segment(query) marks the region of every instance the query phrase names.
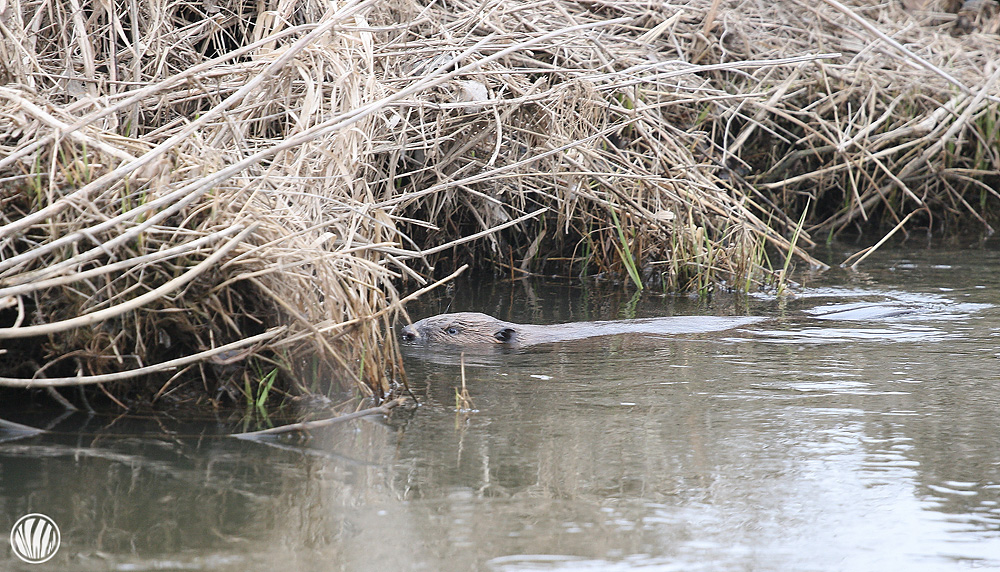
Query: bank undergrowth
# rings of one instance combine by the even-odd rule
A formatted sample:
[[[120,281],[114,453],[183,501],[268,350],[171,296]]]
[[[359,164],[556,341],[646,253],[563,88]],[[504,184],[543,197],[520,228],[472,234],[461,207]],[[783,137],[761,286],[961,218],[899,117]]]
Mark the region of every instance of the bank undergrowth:
[[[260,383],[279,396],[354,386],[380,398],[393,393],[401,376],[392,328],[405,298],[471,262],[515,277],[538,271],[609,276],[671,290],[753,289],[775,284],[789,251],[802,264],[820,265],[807,254],[814,242],[853,226],[907,229],[973,222],[987,229],[996,218],[1000,145],[997,134],[1000,48],[992,4],[973,14],[907,4],[693,1],[685,3],[585,0],[277,2],[272,4],[170,1],[160,5],[72,0],[10,0],[0,18],[0,202],[0,326],[2,386],[96,385],[113,398],[261,401]]]

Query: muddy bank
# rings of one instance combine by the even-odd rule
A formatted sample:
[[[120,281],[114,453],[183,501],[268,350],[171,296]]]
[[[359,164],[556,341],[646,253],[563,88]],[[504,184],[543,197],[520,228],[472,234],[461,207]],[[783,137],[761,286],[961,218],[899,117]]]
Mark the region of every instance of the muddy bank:
[[[95,394],[122,401],[172,399],[218,404],[354,388],[378,399],[398,391],[401,374],[392,328],[406,292],[416,292],[469,263],[515,277],[534,272],[613,277],[666,290],[760,289],[781,281],[789,255],[798,265],[819,266],[808,248],[847,228],[950,231],[970,223],[989,230],[997,214],[999,44],[995,4],[884,3],[696,2],[684,3],[542,1],[425,3],[407,0],[288,4],[281,15],[232,3],[174,3],[155,13],[136,3],[60,3],[14,0],[3,14],[0,103],[0,347],[22,365],[1,373],[0,386],[88,384]]]

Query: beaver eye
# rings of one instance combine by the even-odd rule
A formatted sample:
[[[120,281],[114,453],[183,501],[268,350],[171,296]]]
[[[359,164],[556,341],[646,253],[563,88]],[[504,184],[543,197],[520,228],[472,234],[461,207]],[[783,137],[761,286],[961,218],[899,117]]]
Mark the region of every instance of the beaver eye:
[[[446,332],[450,335],[457,335],[459,332],[458,328],[454,326],[449,326],[446,330]]]

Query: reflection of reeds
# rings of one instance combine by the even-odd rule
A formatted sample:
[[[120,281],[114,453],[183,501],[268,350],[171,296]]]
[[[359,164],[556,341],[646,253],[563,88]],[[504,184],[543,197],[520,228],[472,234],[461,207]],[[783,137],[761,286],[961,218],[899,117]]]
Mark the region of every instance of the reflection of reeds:
[[[998,194],[997,43],[984,33],[953,37],[935,33],[930,17],[885,5],[746,1],[737,7],[710,0],[675,6],[642,2],[498,1],[350,1],[333,5],[310,0],[257,8],[234,2],[96,3],[85,0],[11,0],[0,19],[0,205],[0,340],[36,336],[44,343],[18,343],[52,386],[117,382],[120,388],[137,373],[160,373],[155,386],[134,389],[146,395],[200,396],[234,364],[254,360],[282,372],[283,391],[314,391],[331,374],[369,394],[385,395],[399,374],[391,329],[403,281],[428,286],[432,268],[457,268],[468,255],[509,270],[611,273],[642,283],[708,292],[720,282],[746,290],[767,279],[764,243],[809,263],[810,232],[829,234],[862,221],[920,221],[966,214],[985,222]],[[243,375],[222,389],[261,396],[261,377]],[[10,362],[3,385],[25,385],[33,374]],[[205,384],[182,383],[178,370],[197,373]]]

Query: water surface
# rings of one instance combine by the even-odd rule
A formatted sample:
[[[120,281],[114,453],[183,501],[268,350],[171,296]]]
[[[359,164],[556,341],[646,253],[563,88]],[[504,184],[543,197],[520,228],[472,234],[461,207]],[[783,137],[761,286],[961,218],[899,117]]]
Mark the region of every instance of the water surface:
[[[233,428],[227,420],[147,417],[18,416],[17,421],[53,428],[52,434],[18,439],[0,432],[0,505],[7,527],[26,512],[45,512],[61,526],[63,546],[46,565],[24,565],[8,551],[0,558],[0,568],[15,570],[593,570],[720,571],[959,570],[1000,567],[1000,260],[996,249],[950,250],[878,252],[858,274],[838,270],[805,278],[792,299],[755,296],[743,301],[719,295],[711,302],[555,281],[464,283],[455,297],[428,298],[410,309],[414,319],[443,311],[483,311],[511,321],[539,323],[695,314],[768,316],[768,321],[721,333],[607,338],[466,356],[466,380],[475,411],[455,411],[460,369],[456,355],[408,351],[405,365],[420,408],[316,431],[309,440],[238,441],[222,435]]]

